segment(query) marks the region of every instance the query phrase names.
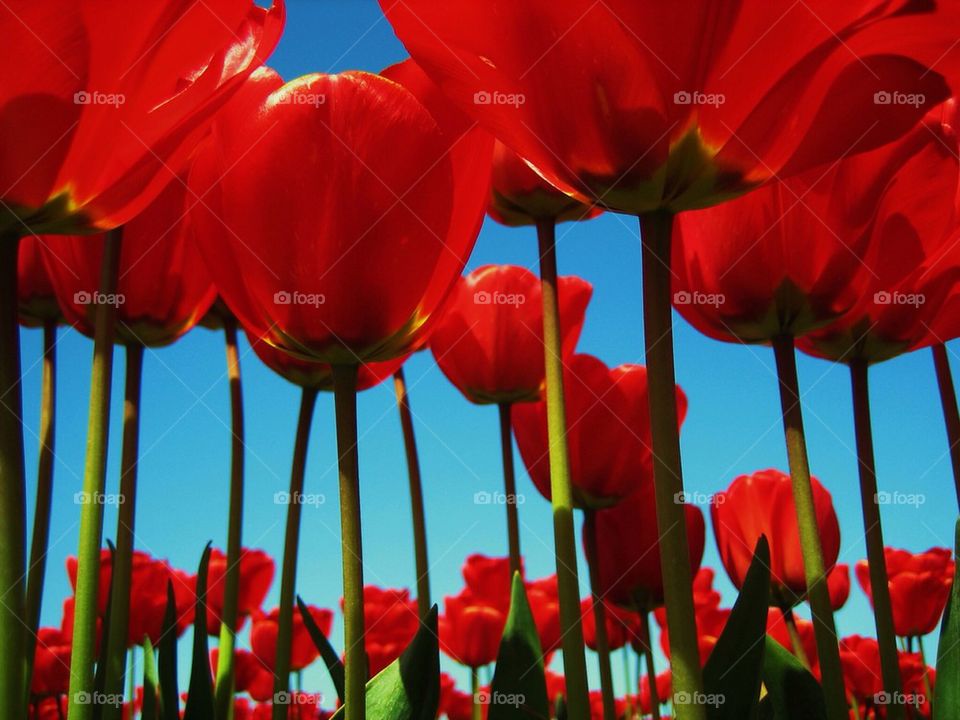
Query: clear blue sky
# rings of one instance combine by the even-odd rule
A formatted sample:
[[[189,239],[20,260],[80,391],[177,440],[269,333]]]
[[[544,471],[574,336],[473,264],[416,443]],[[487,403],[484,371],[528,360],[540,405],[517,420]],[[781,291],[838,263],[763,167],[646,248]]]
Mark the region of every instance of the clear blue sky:
[[[206,541],[225,546],[229,447],[229,411],[221,334],[198,328],[172,347],[146,353],[137,527],[138,548],[193,570]],[[473,505],[474,492],[501,489],[502,480],[496,409],[471,405],[445,379],[426,352],[408,361],[407,372],[426,489],[428,535],[435,600],[461,589],[460,566],[468,553],[507,554],[503,507]],[[768,348],[727,345],[705,338],[676,317],[677,375],[691,406],[682,438],[686,488],[708,494],[725,488],[735,476],[768,467],[787,469],[772,354]],[[925,505],[882,507],[886,544],[918,551],[936,545],[951,547],[956,508],[946,441],[929,350],[874,367],[871,373],[880,490],[925,493]],[[605,216],[587,223],[560,227],[558,245],[560,273],[581,275],[595,286],[579,348],[613,364],[643,361],[639,245],[634,218]],[[406,468],[391,382],[362,394],[359,411],[366,582],[387,586],[411,586],[414,574]],[[247,485],[244,542],[281,558],[285,509],[272,503],[274,492],[287,489],[299,391],[264,368],[244,343],[242,365],[247,416]],[[305,73],[359,69],[376,71],[406,56],[374,0],[288,0],[287,30],[270,64],[288,80]],[[842,530],[841,561],[852,565],[864,556],[848,372],[845,368],[802,356],[800,368],[812,469],[834,496]],[[77,334],[63,331],[59,344],[59,391],[57,457],[49,572],[43,612],[43,624],[59,625],[62,600],[70,593],[63,562],[76,551],[79,512],[72,495],[81,489],[92,343]],[[326,494],[326,505],[305,508],[297,590],[309,603],[338,608],[341,583],[333,399],[324,395],[318,404],[310,450],[305,492]],[[553,573],[552,534],[549,507],[522,472],[521,539],[530,578]],[[531,229],[504,229],[488,219],[467,269],[490,263],[514,263],[536,270],[536,244]],[[40,332],[22,331],[28,477],[35,477],[40,376]],[[117,492],[122,402],[123,352],[116,361],[108,492]],[[850,600],[837,619],[841,633],[874,634],[866,600],[855,581]],[[736,597],[720,565],[709,524],[705,563],[714,567],[727,605]],[[333,692],[320,662],[306,671],[305,689]],[[115,534],[116,513],[107,508],[105,537]],[[266,603],[277,604],[279,576]],[[342,647],[339,613],[333,643]],[[32,516],[33,482],[28,497]]]

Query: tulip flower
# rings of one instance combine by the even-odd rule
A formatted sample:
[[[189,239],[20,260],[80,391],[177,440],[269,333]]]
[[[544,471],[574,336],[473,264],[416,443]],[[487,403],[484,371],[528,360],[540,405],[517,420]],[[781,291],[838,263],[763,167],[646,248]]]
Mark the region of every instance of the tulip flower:
[[[341,487],[345,587],[348,592],[346,620],[347,720],[364,716],[362,560],[355,436],[356,367],[362,363],[394,359],[418,348],[476,241],[487,195],[492,140],[445,106],[436,91],[409,78],[402,68],[391,72],[396,81],[366,73],[304,76],[285,85],[276,74],[262,73],[214,123],[210,141],[198,155],[191,171],[191,186],[210,200],[195,213],[197,238],[224,301],[248,332],[289,353],[333,366],[343,480]],[[287,684],[282,671],[277,686]],[[390,279],[380,269],[390,267]]]
[[[892,603],[893,628],[897,636],[913,638],[927,635],[936,629],[948,601],[953,581],[954,565],[951,551],[946,548],[932,548],[922,553],[913,554],[908,551],[888,547],[884,549],[889,581],[889,592]],[[855,567],[857,581],[872,603],[874,598],[868,564],[861,560]]]
[[[473,714],[473,697],[469,694],[458,690],[455,685],[455,680],[449,675],[443,672],[440,679],[441,685],[439,715],[445,717],[449,720],[472,720]]]
[[[275,572],[275,562],[264,550],[242,548],[239,558],[239,589],[237,603],[237,630],[241,629],[246,619],[259,610],[270,588]],[[228,568],[227,556],[220,549],[212,548],[209,561],[206,602],[207,608],[207,632],[212,636],[219,636],[225,598],[225,579]]]
[[[598,509],[615,504],[652,478],[652,463],[646,369],[640,365],[623,365],[609,370],[597,357],[577,353],[566,362],[565,385],[566,414],[569,421],[570,475],[577,507]],[[551,495],[550,470],[548,459],[547,402],[516,405],[513,414],[513,426],[521,456],[536,487],[548,499]],[[681,390],[678,394],[681,421],[686,412],[686,400]]]
[[[713,589],[714,572],[711,568],[701,567],[694,577],[694,599],[697,624],[698,645],[702,662],[706,663],[721,634],[732,610],[720,607],[721,599],[720,593]],[[665,609],[659,606],[653,613],[661,632],[660,643],[665,656],[670,657],[670,644]]]
[[[880,650],[876,639],[854,635],[842,639],[840,644],[845,683],[850,701],[858,705],[861,717],[868,717],[871,711],[889,713],[890,709],[898,705],[909,705],[914,707],[920,717],[930,717],[930,688],[924,686],[924,674],[932,678],[933,670],[928,669],[918,654],[898,652],[898,667],[904,680],[904,692],[896,695],[886,692],[880,680]]]
[[[637,636],[640,619],[638,615],[631,611],[619,608],[614,604],[601,600],[604,606],[606,625],[606,639],[609,651],[613,652],[627,645],[633,637]],[[597,651],[597,627],[593,607],[594,602],[592,598],[584,598],[581,602],[585,643],[592,650]]]
[[[474,671],[495,661],[507,616],[502,608],[489,604],[485,598],[477,596],[467,587],[458,596],[447,596],[444,600],[444,613],[440,616],[439,625],[441,649],[455,661],[470,668]]]
[[[365,636],[370,678],[375,676],[400,656],[415,635],[419,627],[419,622],[416,601],[410,598],[409,591],[396,589],[384,589],[369,585],[364,588],[364,605],[366,616],[366,624],[369,630]]]
[[[58,696],[68,693],[71,645],[58,628],[40,628],[37,637],[30,691],[32,697]]]
[[[838,9],[826,0],[789,8],[760,3],[716,7],[707,14],[697,2],[643,5],[623,0],[597,4],[579,0],[540,5],[501,3],[491,12],[489,4],[471,0],[440,4],[419,0],[398,4],[381,1],[382,8],[407,49],[449,96],[556,187],[586,203],[642,217],[646,356],[652,379],[651,411],[659,467],[657,503],[661,517],[673,521],[661,546],[676,645],[674,681],[678,692],[702,692],[694,620],[681,510],[671,499],[683,489],[675,408],[670,287],[671,226],[674,213],[723,202],[776,176],[784,177],[887,143],[910,129],[929,107],[949,96],[946,81],[931,69],[950,53],[956,8],[887,4]],[[829,705],[835,718],[846,713],[835,650]],[[684,707],[680,717],[703,717],[703,707]],[[897,108],[894,99],[909,96],[918,101]],[[585,705],[572,713],[587,715]]]
[[[846,564],[837,563],[827,575],[827,579],[828,591],[831,605],[834,611],[840,610],[845,604],[849,596],[850,588],[850,573],[849,566]]]
[[[268,666],[263,663],[255,653],[241,649],[236,651],[235,664],[235,693],[248,693],[253,700],[260,702],[272,700],[273,696],[273,676]],[[219,652],[216,648],[211,651],[211,667],[214,673],[219,665]]]
[[[527,597],[537,630],[544,659],[544,666],[548,665],[552,654],[560,648],[562,640],[562,633],[559,606],[559,593],[557,575],[526,582],[526,589]]]
[[[253,617],[250,636],[251,649],[260,661],[272,670],[276,669],[280,610],[275,608],[268,613],[259,613]],[[319,652],[309,634],[302,617],[298,612],[294,617],[292,639],[290,650],[290,668],[294,671],[300,671],[309,665],[319,656]],[[308,606],[311,617],[324,635],[329,636],[332,627],[333,611],[313,606]]]
[[[711,515],[718,552],[727,574],[735,587],[741,588],[753,556],[753,549],[762,534],[766,536],[770,547],[771,603],[783,609],[794,607],[805,596],[807,587],[790,477],[781,471],[769,469],[737,477],[727,489],[715,495],[711,504]],[[816,478],[812,478],[816,518],[827,567],[832,568],[836,562],[840,546],[840,529],[830,494]]]

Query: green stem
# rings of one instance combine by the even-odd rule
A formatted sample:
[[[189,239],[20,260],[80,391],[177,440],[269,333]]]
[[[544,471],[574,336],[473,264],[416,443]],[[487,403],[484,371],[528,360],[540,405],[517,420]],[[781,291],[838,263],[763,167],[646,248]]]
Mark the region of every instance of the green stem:
[[[333,371],[339,463],[344,604],[345,672],[345,720],[366,720],[366,701],[365,690],[368,668],[365,646],[361,515],[357,439],[357,365],[344,366],[334,365]]]
[[[668,629],[671,643],[671,666],[674,694],[684,693],[689,697],[700,697],[704,691],[696,629],[685,508],[674,499],[682,496],[683,488],[673,344],[670,261],[673,215],[667,211],[641,215],[645,352],[647,365],[654,465],[656,513],[661,535],[659,543]],[[704,720],[707,710],[701,703],[677,705],[675,712],[680,720]]]
[[[235,638],[238,621],[238,607],[244,499],[244,415],[240,365],[237,341],[237,323],[231,316],[224,319],[225,349],[231,411],[231,459],[228,532],[222,615],[218,649],[218,665],[216,671],[216,699],[217,717],[226,720],[232,717],[234,705],[233,699],[235,684],[234,672],[235,654]]]
[[[78,554],[78,572],[75,596],[75,611],[71,665],[68,714],[71,720],[92,720],[94,707],[90,704],[77,702],[83,695],[93,689],[93,666],[96,642],[96,626],[103,517],[102,497],[104,490],[106,470],[113,356],[113,342],[116,308],[107,302],[96,306],[93,366],[91,374],[89,419],[83,487],[85,502],[81,507]],[[103,295],[115,295],[118,277],[122,229],[115,229],[106,234],[99,291]]]
[[[899,667],[885,557],[878,493],[869,396],[868,365],[863,361],[855,361],[850,363],[855,428],[859,470],[861,502],[873,605],[880,656],[884,690],[894,696],[902,692],[902,682]],[[904,708],[897,702],[887,708],[888,717],[895,720],[906,717]]]
[[[797,627],[795,615],[790,607],[781,608],[782,615],[787,628],[794,654],[806,669],[810,670],[810,664]]]
[[[483,716],[482,707],[479,701],[480,683],[478,668],[471,668],[471,682],[472,704],[472,720],[483,720]]]
[[[808,595],[811,608],[823,685],[829,717],[833,720],[848,720],[849,716],[839,656],[839,651],[832,607],[830,603],[822,548],[817,520],[805,438],[793,336],[782,336],[773,341],[779,384],[784,431]]]
[[[26,503],[20,348],[18,317],[18,237],[0,235],[0,519],[0,597],[0,656],[5,660],[0,666],[0,705],[11,718],[25,715],[25,650],[26,646],[24,581],[26,565]]]
[[[562,640],[562,651],[566,682],[568,715],[572,718],[585,718],[589,716],[589,701],[585,655],[579,600],[579,583],[573,510],[573,501],[568,450],[558,298],[557,266],[555,242],[555,220],[539,220],[537,225],[542,295],[550,478]]]
[[[596,648],[598,659],[604,720],[616,720],[616,713],[609,645],[606,626],[606,609],[599,592],[599,576],[598,559],[599,553],[597,545],[595,511],[587,508],[584,512],[585,531],[584,537],[592,600],[592,608],[594,616]]]
[[[519,523],[514,462],[512,442],[511,403],[499,403],[500,429],[507,523],[508,542],[511,572],[523,574],[520,546],[519,531]]]
[[[923,642],[923,637],[917,636],[918,648],[923,668],[923,680],[924,690],[927,699],[930,705],[931,717],[935,717],[933,710],[933,702],[934,698],[933,691],[928,671],[928,666],[925,658],[925,654]]]
[[[633,696],[630,691],[631,685],[630,654],[632,651],[629,642],[621,648],[622,666],[624,686],[626,690],[625,696],[627,713],[626,717],[631,720],[634,718],[634,711]]]
[[[932,346],[932,350],[948,441],[958,505],[960,507],[960,411],[958,407],[955,387],[945,344],[940,343]]]
[[[643,650],[646,664],[649,694],[650,694],[652,715],[654,718],[659,719],[660,715],[659,711],[661,703],[658,693],[656,678],[656,672],[652,647],[652,639],[650,629],[651,628],[649,618],[651,612],[647,609],[641,610],[643,626]]]
[[[403,367],[394,374],[395,391],[403,435],[408,470],[413,529],[418,610],[421,621],[426,618],[432,608],[429,574],[429,569],[424,500],[420,467],[412,416]]]
[[[299,415],[296,432],[287,507],[287,514],[282,568],[276,656],[274,663],[274,693],[288,693],[291,656],[293,625],[293,612],[302,509],[304,480],[310,432],[318,390],[305,387],[302,391]],[[288,705],[274,704],[272,714],[273,720],[286,720]]]
[[[130,715],[132,720],[133,714],[133,708],[136,698],[136,692],[137,680],[136,675],[135,652],[136,646],[129,648],[128,661],[129,669],[127,687],[127,699],[130,704]],[[119,706],[116,707],[119,711]]]
[[[143,353],[143,346],[138,343],[126,346],[126,373],[119,504],[110,601],[110,622],[107,638],[106,665],[104,692],[109,695],[121,695],[123,688],[129,621],[135,527]],[[121,706],[107,704],[103,711],[103,720],[116,720],[120,718]]]
[[[31,681],[37,631],[39,627],[44,585],[52,503],[55,433],[56,389],[56,322],[47,320],[43,328],[43,357],[38,468],[36,497],[26,598],[28,624],[27,645],[25,656],[27,670],[25,674],[27,691]]]

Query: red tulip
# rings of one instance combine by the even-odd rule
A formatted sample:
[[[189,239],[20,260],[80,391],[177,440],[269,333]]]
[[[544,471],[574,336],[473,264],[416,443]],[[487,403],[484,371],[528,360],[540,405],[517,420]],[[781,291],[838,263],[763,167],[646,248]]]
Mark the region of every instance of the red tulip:
[[[285,13],[282,0],[277,0],[268,11],[251,0],[218,0],[210,4],[183,0],[153,4],[54,0],[38,3],[27,0],[13,0],[0,8],[0,33],[5,38],[8,61],[3,68],[0,131],[5,140],[0,162],[0,184],[4,189],[1,228],[22,231],[20,219],[34,232],[61,232],[110,228],[128,222],[154,198],[171,178],[168,168],[182,165],[206,130],[208,121],[251,72],[264,62],[280,38]]]
[[[701,567],[694,577],[693,584],[693,595],[700,661],[706,663],[722,632],[731,613],[730,609],[720,607],[721,595],[712,588],[714,572],[711,568]],[[654,611],[654,616],[660,629],[660,645],[666,657],[670,657],[669,635],[667,625],[665,608],[661,606]],[[635,645],[638,652],[643,650]]]
[[[560,620],[558,583],[556,574],[537,580],[531,581],[526,584],[527,597],[538,633],[542,653],[547,665],[551,654],[560,648],[562,639],[562,630]]]
[[[61,309],[67,322],[89,336],[93,335],[96,306],[102,303],[115,304],[117,309],[116,335],[118,342],[158,346],[172,342],[199,322],[216,299],[216,290],[189,234],[185,215],[192,201],[182,178],[173,180],[143,212],[124,226],[119,265],[119,281],[115,295],[101,297],[99,290],[104,236],[48,236],[43,239],[43,256]]]
[[[163,630],[163,623],[167,602],[168,584],[172,583],[175,598],[178,635],[183,633],[193,622],[196,587],[196,577],[170,567],[168,562],[155,559],[143,551],[133,551],[130,593],[130,611],[127,641],[127,647],[140,646],[146,635],[155,646],[158,642]],[[104,548],[101,552],[98,600],[98,617],[103,618],[109,598],[111,575],[111,552]],[[67,572],[72,587],[76,590],[77,559],[70,556],[67,560]],[[68,626],[65,621],[64,628],[70,627],[68,636],[72,636],[72,618]]]
[[[254,616],[250,635],[251,649],[260,661],[269,668],[273,670],[277,652],[277,641],[279,626],[279,608],[275,608],[266,614],[260,612]],[[293,620],[290,669],[297,672],[308,666],[320,655],[299,612],[294,612]],[[329,636],[333,620],[333,611],[313,606],[308,607],[311,616],[318,628],[325,636]]]
[[[652,479],[652,460],[646,367],[628,364],[611,369],[592,355],[575,354],[566,362],[564,382],[570,469],[575,501],[579,507],[596,509],[614,504]],[[519,450],[532,480],[543,496],[550,499],[550,483],[546,401],[516,405],[512,412],[513,428]],[[686,398],[678,387],[678,400],[681,422],[686,410]]]
[[[413,638],[419,628],[419,619],[416,600],[412,599],[408,590],[384,589],[369,585],[364,587],[365,642],[369,666],[369,676],[373,677],[399,657]]]
[[[594,526],[597,551],[598,594],[612,602],[641,611],[650,610],[663,603],[663,584],[659,548],[659,535],[655,510],[653,485],[648,481],[626,499],[613,508],[596,512]],[[697,507],[686,503],[685,508],[692,575],[699,568],[703,553],[705,528],[703,514]],[[584,532],[589,531],[589,525],[584,525]]]
[[[511,598],[512,578],[512,572],[510,566],[510,559],[506,557],[491,557],[476,553],[467,557],[461,569],[465,584],[465,589],[478,599],[501,610],[505,615],[509,610]]]
[[[947,604],[952,586],[955,565],[950,550],[943,548],[933,548],[921,553],[914,554],[904,549],[884,548],[895,635],[903,637],[925,636],[935,630]],[[860,561],[854,566],[858,582],[872,603],[871,581],[867,561]]]
[[[841,639],[840,644],[840,658],[848,697],[859,704],[872,703],[876,694],[883,693],[883,685],[881,680],[879,646],[875,639],[854,635]]]
[[[670,670],[668,669],[661,672],[656,675],[655,682],[657,693],[657,697],[663,702],[672,697],[672,676]],[[652,699],[650,693],[649,679],[647,675],[643,675],[640,680],[639,696],[642,713],[652,714],[655,717],[659,717],[659,707],[658,712],[654,712],[652,705]]]
[[[957,160],[950,148],[956,144],[936,116],[900,139],[871,152],[856,155],[783,182],[774,182],[746,196],[709,209],[680,214],[677,221],[674,248],[674,305],[699,331],[723,341],[762,342],[786,335],[798,337],[844,317],[860,303],[880,271],[870,266],[869,252],[883,234],[883,222],[907,223],[915,229],[909,234],[941,236],[951,220],[953,203],[957,192]],[[902,194],[898,187],[924,186],[922,197]],[[897,254],[900,263],[906,259],[903,246]]]
[[[247,617],[259,610],[270,588],[275,573],[275,563],[267,553],[261,550],[243,548],[241,552],[239,562],[239,582],[237,616],[237,630],[242,628]],[[209,634],[215,636],[219,635],[223,611],[227,566],[227,556],[221,551],[215,548],[211,551],[208,569],[208,590],[206,599],[207,611],[207,630]]]
[[[330,365],[302,359],[272,346],[265,340],[259,340],[247,334],[248,340],[258,357],[272,370],[290,382],[301,387],[333,392],[333,382],[332,369]],[[409,356],[405,355],[385,362],[362,363],[359,367],[357,381],[357,390],[362,391],[376,386],[394,374],[405,362]]]
[[[747,1],[704,8],[702,2],[640,3],[628,0],[517,3],[467,0],[445,3],[422,0],[395,3],[381,0],[381,6],[406,48],[453,100],[528,162],[552,184],[588,203],[599,199],[605,207],[635,214],[657,209],[684,210],[720,202],[774,176],[784,176],[887,143],[910,128],[929,106],[948,97],[946,82],[929,68],[939,66],[954,41],[956,7],[877,1],[851,5],[822,0],[793,6]]]
[[[766,632],[783,647],[791,653],[796,654],[795,649],[783,611],[775,607],[769,607],[768,611],[767,626]],[[806,661],[812,664],[815,674],[819,672],[816,666],[818,662],[818,657],[814,627],[811,621],[795,616],[794,619]]]
[[[301,77],[284,85],[275,72],[261,72],[213,123],[212,137],[194,162],[190,183],[199,195],[209,194],[203,207],[195,208],[197,238],[223,299],[250,333],[278,348],[308,359],[335,364],[353,364],[397,358],[421,344],[437,311],[472,250],[486,206],[492,140],[439,100],[439,94],[410,63],[387,70],[392,79],[361,72]]]
[[[20,323],[29,326],[43,325],[47,322],[59,322],[62,318],[51,280],[43,260],[39,238],[29,235],[21,239],[18,250],[18,294]]]
[[[487,603],[483,597],[476,596],[469,588],[465,588],[459,595],[444,597],[444,613],[439,619],[440,646],[443,651],[457,662],[472,668],[479,668],[495,661],[498,653],[500,641],[506,621],[507,615],[501,608]]]
[[[242,649],[236,649],[235,654],[235,693],[248,693],[253,700],[260,702],[272,700],[274,676],[270,669],[262,662],[256,654]],[[219,656],[218,650],[214,648],[211,652],[211,668],[214,675],[218,666]]]
[[[61,720],[66,717],[68,700],[66,695],[58,697],[50,697],[42,699],[36,704],[31,704],[28,709],[29,711],[28,718],[31,720]]]
[[[30,689],[31,695],[35,697],[64,694],[68,692],[70,676],[71,643],[58,628],[40,628],[37,633],[33,672]]]
[[[496,221],[509,226],[519,226],[535,224],[539,220],[551,220],[555,222],[586,220],[601,214],[600,208],[583,204],[552,186],[533,170],[524,160],[498,140],[495,144],[493,158],[491,200],[488,213]]]
[[[590,692],[589,698],[591,715],[591,720],[603,720],[604,716],[603,701],[602,693],[598,689]],[[614,698],[615,716],[618,718],[624,717],[626,710],[626,701],[622,698]]]
[[[714,533],[721,560],[733,584],[740,589],[753,556],[755,546],[761,535],[765,535],[769,543],[772,592],[771,603],[784,608],[793,606],[806,595],[806,581],[790,477],[778,470],[770,469],[736,478],[725,492],[717,493],[711,506]],[[830,494],[816,478],[812,478],[815,509],[823,551],[824,561],[828,571],[836,564],[840,545],[840,529]]]
[[[455,685],[455,681],[450,675],[443,673],[440,678],[441,688],[439,715],[445,716],[449,720],[472,720],[473,698],[471,694],[458,690]]]
[[[552,672],[548,669],[546,673],[547,694],[551,707],[555,707],[558,698],[566,696],[566,677],[561,673]]]
[[[437,364],[449,380],[472,402],[481,404],[535,401],[539,399],[544,383],[543,319],[540,280],[525,268],[509,265],[488,265],[477,269],[458,281],[431,336],[430,345]],[[564,359],[573,354],[582,329],[586,308],[592,294],[592,285],[577,277],[560,277],[559,282],[559,307]]]
[[[638,637],[640,633],[640,619],[637,613],[620,608],[609,602],[600,599],[603,604],[605,615],[605,625],[609,650],[614,651],[625,646],[634,638]],[[594,602],[592,597],[588,597],[581,600],[581,608],[583,631],[586,645],[592,650],[597,650]]]
[[[827,583],[831,606],[834,611],[840,610],[845,604],[849,596],[850,590],[850,573],[848,564],[836,564],[832,570],[827,574]]]

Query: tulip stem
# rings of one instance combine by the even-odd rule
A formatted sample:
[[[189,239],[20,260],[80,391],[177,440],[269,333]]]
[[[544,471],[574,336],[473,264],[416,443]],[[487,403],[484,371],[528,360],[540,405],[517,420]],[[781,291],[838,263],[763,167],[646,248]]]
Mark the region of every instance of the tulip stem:
[[[932,350],[948,440],[958,504],[960,507],[960,410],[958,406],[954,382],[946,348],[944,342],[932,345]]]
[[[804,667],[809,670],[811,665],[808,658],[799,633],[794,613],[790,607],[781,608],[782,615],[787,628],[794,654]]]
[[[25,658],[27,669],[25,676],[28,691],[31,680],[37,633],[39,627],[45,576],[52,503],[55,433],[56,389],[56,347],[57,333],[55,320],[46,320],[43,327],[43,353],[38,470],[37,475],[37,486],[26,598],[28,629]]]
[[[366,720],[366,698],[365,694],[368,666],[365,646],[361,514],[358,462],[357,429],[357,365],[334,365],[332,369],[334,384],[339,469],[343,571],[345,659],[345,720]]]
[[[559,321],[557,268],[555,241],[555,220],[537,221],[542,296],[550,478],[562,640],[563,663],[566,679],[568,717],[585,718],[589,716],[589,702],[584,644],[581,619],[572,490],[568,452],[561,340]]]
[[[785,439],[806,580],[808,598],[811,607],[819,661],[828,714],[831,720],[838,720],[849,717],[839,656],[839,649],[832,608],[829,597],[823,553],[818,526],[805,438],[794,342],[793,336],[781,336],[773,340],[773,344],[779,384]]]
[[[224,581],[224,597],[218,649],[218,665],[216,671],[216,697],[217,717],[223,720],[229,720],[233,712],[235,647],[240,579],[240,563],[242,548],[242,529],[244,502],[244,421],[242,389],[237,338],[237,323],[233,317],[227,316],[224,320],[225,349],[231,411],[231,459],[226,570]]]
[[[599,569],[599,553],[596,534],[596,512],[591,509],[584,509],[585,532],[584,538],[591,591],[592,609],[595,625],[595,640],[598,659],[604,720],[616,720],[616,714],[610,654],[606,622],[606,609],[600,594]]]
[[[73,720],[92,720],[94,708],[92,704],[80,702],[93,688],[93,666],[96,644],[96,626],[103,518],[102,496],[104,491],[107,460],[113,357],[113,340],[116,318],[116,306],[107,301],[96,305],[94,328],[94,350],[91,374],[89,415],[84,477],[79,536],[77,582],[75,594],[75,610],[69,691],[68,715]],[[107,232],[104,243],[99,292],[103,295],[115,295],[118,279],[122,228]]]
[[[412,416],[403,368],[401,366],[394,375],[395,391],[400,418],[408,469],[413,528],[418,611],[421,621],[425,621],[432,607],[430,587],[424,499],[421,472]]]
[[[633,697],[630,692],[631,682],[630,659],[630,653],[631,651],[629,642],[621,648],[622,668],[625,691],[626,710],[627,710],[626,716],[629,720],[633,720],[634,714]]]
[[[657,521],[661,536],[659,544],[668,627],[671,643],[671,665],[674,693],[697,698],[704,692],[693,601],[692,580],[684,504],[676,500],[682,496],[683,486],[674,360],[670,266],[673,214],[664,211],[640,215],[642,256],[644,328],[654,464],[654,478]],[[704,720],[706,709],[701,703],[677,705],[674,712],[682,720]]]
[[[893,695],[900,693],[902,688],[885,557],[879,502],[870,409],[868,377],[868,364],[862,360],[856,360],[850,363],[854,417],[860,484],[861,503],[865,533],[872,599],[881,663],[881,673],[885,691]],[[888,717],[895,720],[906,717],[902,704],[894,703],[887,708]]]
[[[479,701],[480,687],[479,668],[471,668],[471,676],[472,710],[471,714],[472,720],[483,720],[483,716],[482,707]]]
[[[130,609],[137,485],[143,353],[143,345],[135,343],[126,346],[125,390],[119,505],[110,599],[110,623],[107,633],[106,666],[104,692],[109,695],[121,695],[123,689]],[[117,704],[107,704],[103,711],[103,720],[113,720],[120,717],[121,707]]]
[[[930,707],[931,718],[933,716],[933,702],[934,698],[933,691],[928,671],[928,666],[925,658],[925,654],[922,635],[917,637],[918,645],[918,649],[923,669],[923,679],[924,691]]]
[[[26,503],[20,348],[20,332],[18,322],[18,236],[0,235],[0,404],[0,516],[3,520],[0,535],[0,595],[4,599],[0,606],[0,657],[4,658],[0,672],[0,705],[11,718],[25,715],[25,650],[26,646],[24,581],[26,557]]]
[[[661,702],[659,697],[656,679],[656,672],[652,648],[651,627],[649,619],[650,613],[648,609],[641,610],[643,626],[643,650],[646,664],[649,694],[650,695],[652,716],[655,718],[660,718],[659,710]]]
[[[499,403],[500,429],[507,523],[507,529],[511,574],[518,573],[523,574],[520,546],[518,510],[512,439],[511,414],[512,403]]]
[[[293,627],[293,613],[302,509],[303,492],[306,463],[310,432],[318,391],[313,388],[303,387],[294,446],[289,492],[287,498],[287,513],[282,570],[276,653],[274,664],[274,694],[287,693],[289,689]],[[287,719],[288,705],[273,704],[272,720],[283,720]]]

